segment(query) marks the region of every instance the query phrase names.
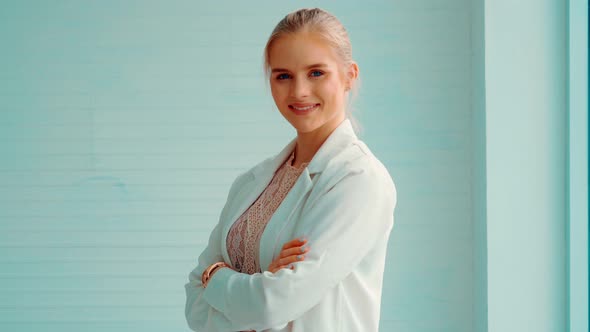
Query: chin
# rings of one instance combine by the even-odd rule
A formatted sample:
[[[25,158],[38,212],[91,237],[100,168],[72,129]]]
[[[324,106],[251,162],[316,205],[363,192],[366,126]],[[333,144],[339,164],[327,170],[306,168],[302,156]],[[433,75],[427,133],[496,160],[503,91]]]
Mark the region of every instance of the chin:
[[[316,129],[320,126],[316,120],[311,118],[302,118],[294,116],[285,117],[285,118],[291,125],[293,127],[299,132],[308,132],[312,131]]]

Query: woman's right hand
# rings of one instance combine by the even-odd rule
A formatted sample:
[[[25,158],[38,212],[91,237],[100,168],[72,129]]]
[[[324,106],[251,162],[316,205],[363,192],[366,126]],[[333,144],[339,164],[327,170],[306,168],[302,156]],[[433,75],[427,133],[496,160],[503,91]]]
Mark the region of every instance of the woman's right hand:
[[[278,257],[270,264],[268,268],[270,272],[274,273],[283,268],[288,268],[295,269],[292,263],[304,260],[306,253],[310,250],[309,246],[305,247],[303,246],[307,243],[307,239],[296,238],[284,244],[280,253]]]

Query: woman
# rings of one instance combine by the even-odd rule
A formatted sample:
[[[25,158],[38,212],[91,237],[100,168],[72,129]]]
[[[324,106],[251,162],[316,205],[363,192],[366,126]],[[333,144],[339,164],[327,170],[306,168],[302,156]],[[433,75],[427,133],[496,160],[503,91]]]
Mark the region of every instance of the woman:
[[[211,233],[207,247],[199,257],[198,265],[189,275],[189,281],[185,286],[187,296],[185,313],[188,324],[194,331],[378,331],[383,273],[388,240],[392,229],[396,194],[394,183],[386,168],[355,135],[346,102],[349,93],[355,86],[359,70],[352,58],[351,47],[346,30],[334,16],[319,8],[294,11],[280,21],[268,40],[265,50],[265,68],[275,103],[283,116],[297,131],[297,136],[279,154],[260,163],[236,178],[232,184],[218,223]]]

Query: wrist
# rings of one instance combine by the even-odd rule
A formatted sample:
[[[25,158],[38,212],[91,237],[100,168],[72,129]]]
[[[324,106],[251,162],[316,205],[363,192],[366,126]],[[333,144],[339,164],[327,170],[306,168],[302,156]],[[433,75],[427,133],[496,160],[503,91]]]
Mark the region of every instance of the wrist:
[[[217,262],[212,264],[206,269],[205,270],[202,275],[202,284],[204,288],[206,287],[213,274],[219,270],[225,267],[229,267],[229,265],[224,262]]]

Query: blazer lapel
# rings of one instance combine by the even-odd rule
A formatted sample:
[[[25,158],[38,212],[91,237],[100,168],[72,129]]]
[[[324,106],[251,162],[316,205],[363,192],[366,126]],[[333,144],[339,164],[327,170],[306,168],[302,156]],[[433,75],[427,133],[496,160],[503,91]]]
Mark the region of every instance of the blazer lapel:
[[[291,189],[279,205],[276,211],[272,214],[270,219],[264,229],[260,240],[259,251],[259,256],[260,266],[263,271],[269,266],[272,261],[275,252],[278,246],[284,245],[277,243],[280,233],[288,223],[292,222],[291,217],[294,211],[296,210],[303,199],[313,186],[312,181],[307,168],[304,169]]]
[[[278,236],[283,228],[290,220],[291,215],[299,205],[308,192],[313,187],[312,176],[323,171],[330,159],[357,138],[353,130],[349,119],[345,119],[329,136],[316,153],[308,165],[304,169],[294,185],[266,225],[260,240],[259,252],[260,266],[264,271],[271,262],[277,245]],[[297,138],[293,138],[276,156],[268,158],[253,168],[248,172],[249,178],[232,199],[222,233],[222,254],[226,262],[231,262],[227,249],[227,236],[232,225],[256,200],[260,196],[272,179],[276,171],[287,159],[295,147]]]
[[[276,170],[289,156],[296,144],[296,137],[286,145],[280,153],[273,157],[268,158],[248,171],[249,179],[242,185],[240,189],[231,200],[226,220],[224,220],[224,226],[222,234],[222,254],[226,262],[231,262],[227,249],[227,236],[232,225],[257,199],[268,185],[272,179]]]

